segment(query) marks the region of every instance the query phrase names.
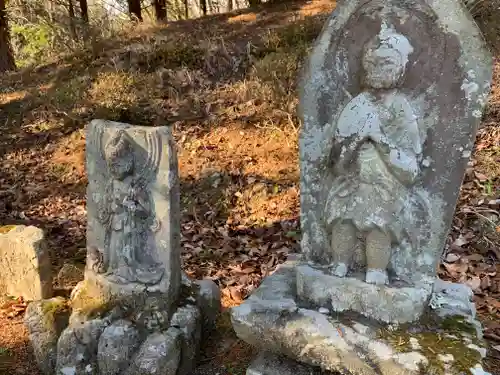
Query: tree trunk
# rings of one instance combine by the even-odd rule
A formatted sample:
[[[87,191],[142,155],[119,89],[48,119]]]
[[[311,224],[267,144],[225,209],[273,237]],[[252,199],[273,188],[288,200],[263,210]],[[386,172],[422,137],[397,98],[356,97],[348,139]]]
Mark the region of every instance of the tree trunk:
[[[128,0],[128,6],[129,14],[132,20],[135,20],[142,21],[141,6],[141,1],[139,0]]]
[[[156,20],[159,21],[166,21],[167,19],[167,13],[166,0],[153,0],[153,5],[155,12]]]
[[[80,12],[82,21],[87,24],[89,22],[88,9],[88,5],[87,0],[79,0],[80,8]]]
[[[190,15],[189,7],[189,3],[188,0],[184,0],[185,19],[189,19]]]
[[[207,0],[200,0],[200,5],[204,16],[208,15],[207,14]]]
[[[77,40],[77,34],[75,22],[75,12],[74,7],[73,0],[68,0],[68,10],[70,26],[70,32],[73,39],[73,40]]]
[[[12,47],[10,39],[10,33],[8,25],[8,20],[5,8],[5,0],[0,0],[0,72],[5,72],[11,70],[15,70],[16,68]]]

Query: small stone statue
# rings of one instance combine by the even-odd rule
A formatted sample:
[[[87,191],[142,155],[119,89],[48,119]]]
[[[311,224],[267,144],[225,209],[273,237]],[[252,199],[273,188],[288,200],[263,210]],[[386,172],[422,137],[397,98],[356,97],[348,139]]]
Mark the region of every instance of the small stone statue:
[[[406,96],[396,89],[404,78],[407,62],[413,48],[406,37],[384,23],[379,33],[365,45],[362,61],[364,90],[348,102],[341,112],[337,121],[331,156],[334,179],[326,194],[325,217],[331,238],[331,249],[334,261],[333,273],[340,277],[346,276],[358,234],[364,237],[367,267],[366,282],[378,284],[388,283],[387,269],[391,254],[391,244],[400,242],[404,231],[401,214],[411,188],[419,176],[422,148],[417,119]]]
[[[105,182],[104,193],[94,196],[97,205],[96,220],[104,229],[104,248],[100,251],[93,245],[93,251],[89,251],[89,268],[99,273],[103,273],[111,280],[117,283],[135,282],[145,284],[157,284],[161,279],[165,270],[162,264],[158,261],[158,257],[154,235],[160,225],[156,217],[150,190],[148,186],[149,181],[155,177],[159,163],[160,139],[158,133],[152,132],[139,132],[134,135],[144,137],[148,146],[147,151],[138,145],[128,132],[124,128],[112,132],[103,147],[99,146],[103,143],[104,129],[96,127],[94,135],[96,146],[103,161],[101,167],[106,169],[99,172],[108,176]]]

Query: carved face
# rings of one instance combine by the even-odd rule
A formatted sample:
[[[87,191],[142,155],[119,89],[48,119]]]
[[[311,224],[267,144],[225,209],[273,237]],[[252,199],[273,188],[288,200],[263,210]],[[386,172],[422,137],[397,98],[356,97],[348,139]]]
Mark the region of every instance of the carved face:
[[[387,89],[396,87],[400,82],[405,73],[405,69],[409,54],[414,50],[406,37],[397,33],[394,29],[383,24],[379,34],[365,46],[362,62],[363,68],[365,72],[365,83],[369,86],[376,89]]]
[[[105,155],[109,170],[112,176],[118,180],[122,180],[133,172],[134,162],[132,146],[125,132],[119,131],[116,135],[111,138],[108,142],[105,149]]]

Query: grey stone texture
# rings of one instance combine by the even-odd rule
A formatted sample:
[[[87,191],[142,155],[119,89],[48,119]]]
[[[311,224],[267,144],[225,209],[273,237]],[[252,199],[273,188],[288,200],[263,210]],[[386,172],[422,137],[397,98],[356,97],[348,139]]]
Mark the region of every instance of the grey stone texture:
[[[179,184],[176,153],[170,130],[165,127],[140,127],[112,122],[96,120],[87,127],[87,164],[89,180],[88,197],[87,261],[84,278],[73,290],[69,300],[58,301],[67,308],[63,327],[40,323],[47,315],[44,308],[51,300],[31,305],[26,320],[39,366],[49,375],[154,375],[187,375],[195,365],[202,340],[202,332],[208,332],[215,323],[220,306],[220,292],[212,281],[191,281],[180,269],[180,256]]]
[[[132,363],[131,367],[124,373],[127,375],[148,375],[152,374],[173,375],[177,374],[181,358],[181,332],[175,328],[170,328],[164,333],[155,333],[149,336],[140,348]]]
[[[341,277],[363,271],[362,279],[373,284],[392,284],[399,281],[412,285],[436,277],[436,269],[452,219],[459,190],[473,146],[476,132],[490,88],[492,61],[479,30],[458,0],[369,1],[340,1],[317,40],[302,78],[300,108],[303,124],[300,137],[302,251],[308,260],[326,267],[335,275]]]
[[[177,328],[181,331],[182,339],[181,358],[178,369],[180,374],[189,374],[196,364],[201,340],[201,327],[202,325],[201,314],[198,308],[192,305],[187,305],[178,309],[172,317],[170,323],[171,327]]]
[[[138,331],[131,322],[124,320],[119,320],[105,328],[99,339],[97,357],[99,369],[102,373],[109,375],[115,375],[120,374],[128,367],[131,357],[139,345],[140,341],[140,335]]]
[[[367,283],[354,277],[347,277],[343,278],[331,275],[323,270],[319,270],[307,265],[303,265],[296,268],[297,297],[314,305],[330,309],[336,312],[352,311],[373,319],[388,323],[405,323],[417,320],[421,315],[426,306],[432,292],[432,287],[431,283],[408,287],[395,287],[375,285]]]
[[[170,129],[166,127],[143,127],[94,119],[88,126],[86,134],[87,144],[87,171],[89,181],[87,191],[88,226],[87,233],[87,273],[93,272],[97,275],[103,275],[110,282],[130,288],[140,288],[144,285],[163,285],[162,291],[175,297],[179,292],[181,277],[180,258],[179,253],[180,223],[178,169],[176,152]]]
[[[202,317],[203,315],[204,326],[208,328],[215,327],[216,321],[220,313],[221,305],[221,301],[220,290],[218,286],[211,280],[199,280],[195,282],[199,286],[198,295],[198,304],[201,311]]]
[[[33,302],[28,305],[24,318],[25,323],[28,329],[35,357],[43,374],[48,375],[53,375],[55,371],[57,356],[57,344],[59,336],[63,329],[67,326],[69,315],[69,310],[65,299],[60,297],[57,297],[46,300]]]
[[[84,322],[81,324],[69,327],[64,330],[58,340],[57,347],[57,361],[55,375],[78,375],[82,374],[98,375],[97,352],[99,338],[105,328],[110,324],[107,320],[95,319]]]
[[[461,361],[457,361],[447,364],[451,374],[468,374],[469,369],[481,365],[481,351],[486,347],[477,331],[477,323],[472,316],[443,315],[438,305],[421,321],[397,324],[388,324],[351,312],[326,314],[319,312],[318,306],[303,300],[296,294],[297,280],[297,269],[303,265],[296,260],[284,264],[272,275],[266,278],[258,289],[241,305],[232,309],[231,315],[233,327],[238,337],[264,351],[278,353],[306,365],[334,372],[350,375],[418,375],[422,373],[431,374],[442,367],[441,358],[450,354],[461,357]]]
[[[492,60],[478,28],[459,0],[351,0],[342,0],[327,21],[314,46],[302,78],[300,93],[300,112],[303,122],[299,141],[301,206],[301,257],[295,257],[265,279],[260,287],[241,305],[232,309],[233,328],[240,338],[262,350],[285,356],[302,364],[348,375],[472,374],[479,371],[485,348],[469,290],[458,285],[436,281],[436,271],[451,222],[464,173],[473,148],[476,130],[490,91]],[[272,372],[275,361],[261,361],[259,373]]]
[[[42,230],[33,226],[26,226],[21,225],[12,227],[0,227],[0,295],[10,295],[18,297],[20,296],[30,301],[51,298],[53,293],[52,288],[52,283],[51,264],[47,245]]]

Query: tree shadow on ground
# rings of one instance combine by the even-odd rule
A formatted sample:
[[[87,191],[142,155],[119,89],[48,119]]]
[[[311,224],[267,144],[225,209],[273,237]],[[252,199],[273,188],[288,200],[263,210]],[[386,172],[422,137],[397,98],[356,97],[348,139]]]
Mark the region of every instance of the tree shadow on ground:
[[[120,43],[116,42],[114,48],[110,48],[111,41],[103,41],[100,53],[92,55],[89,51],[70,56],[58,62],[1,76],[3,85],[0,91],[0,155],[33,148],[42,148],[81,128],[94,117],[145,125],[170,125],[179,122],[189,126],[194,120],[208,128],[218,124],[227,116],[227,107],[238,106],[240,101],[255,99],[244,93],[227,95],[229,103],[218,104],[218,89],[229,84],[245,85],[254,62],[278,51],[291,50],[312,42],[320,32],[326,13],[299,14],[300,9],[308,5],[304,0],[276,5],[270,5],[192,20],[174,22],[153,29],[151,38],[142,36]],[[131,43],[141,44],[138,50],[126,46]],[[181,74],[191,78],[180,77],[183,82],[177,82],[175,75]],[[166,69],[174,71],[171,75],[158,74]],[[240,115],[232,113],[232,120]]]

